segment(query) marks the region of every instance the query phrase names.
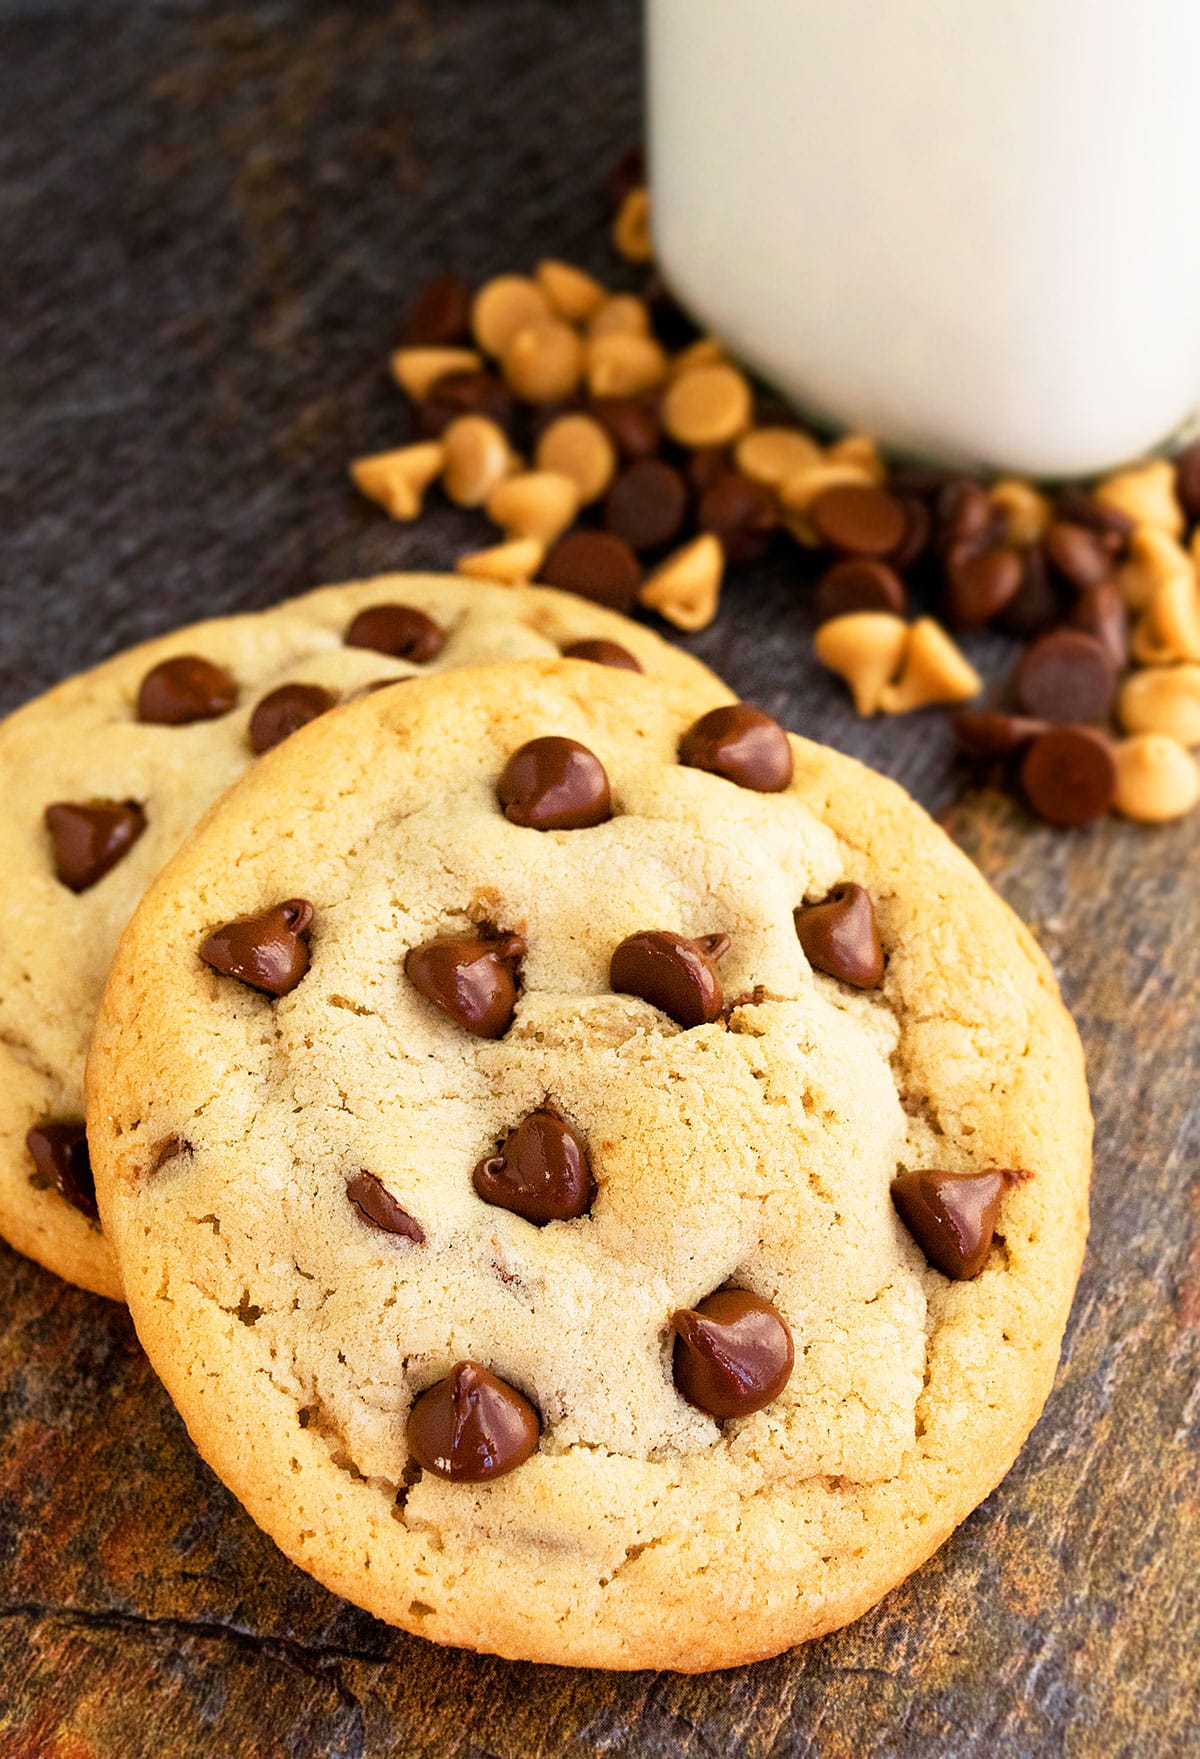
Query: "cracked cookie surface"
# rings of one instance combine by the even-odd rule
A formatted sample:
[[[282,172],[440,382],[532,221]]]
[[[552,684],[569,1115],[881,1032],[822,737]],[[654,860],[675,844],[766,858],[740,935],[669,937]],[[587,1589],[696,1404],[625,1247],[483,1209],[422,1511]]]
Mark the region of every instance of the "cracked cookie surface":
[[[683,735],[728,695],[569,663],[462,672],[368,699],[298,733],[219,803],[148,893],[115,959],[89,1067],[89,1123],[100,1202],[141,1339],[207,1460],[292,1559],[378,1616],[435,1639],[543,1662],[704,1669],[761,1657],[854,1618],[931,1553],[1006,1471],[1047,1395],[1085,1240],[1091,1127],[1078,1040],[1042,954],[969,863],[899,788],[843,756],[793,738],[791,783],[771,794],[678,761]],[[795,1350],[750,1414],[713,1418],[673,1378],[673,1321],[732,1288],[782,1317]],[[995,1238],[977,1277],[953,1282],[927,1264],[889,1195],[901,1170],[1027,1170],[1003,1196]],[[612,816],[573,828],[539,830],[507,819],[497,788],[517,750],[550,737],[578,742],[604,767]],[[810,968],[793,912],[848,885],[870,893],[886,964],[878,987],[860,988]],[[613,951],[648,937],[718,972],[721,1005],[687,1026],[638,992],[643,966],[615,993]],[[511,1134],[534,1115],[563,1154],[564,1125],[587,1161],[558,1220],[518,1213],[497,1180],[519,1158]],[[490,1482],[456,1481],[444,1466],[450,1388],[462,1399],[513,1395],[510,1453]],[[245,952],[282,924],[294,942],[275,996]],[[490,960],[484,1012],[454,983]],[[452,941],[450,967],[411,956]],[[212,938],[243,953],[207,964]]]
[[[83,1288],[120,1299],[116,1263],[95,1221],[80,1144],[68,1156],[61,1129],[82,1119],[82,1075],[91,1026],[118,935],[145,888],[205,809],[272,743],[308,717],[386,680],[488,662],[556,655],[576,642],[615,643],[652,675],[705,684],[712,678],[702,665],[648,630],[582,599],[544,588],[506,588],[441,576],[395,575],[319,590],[266,611],[197,624],[124,652],[29,703],[0,724],[0,762],[6,782],[0,810],[0,908],[6,928],[0,947],[0,1233],[15,1247]],[[45,1124],[51,1128],[30,1152],[26,1133]]]

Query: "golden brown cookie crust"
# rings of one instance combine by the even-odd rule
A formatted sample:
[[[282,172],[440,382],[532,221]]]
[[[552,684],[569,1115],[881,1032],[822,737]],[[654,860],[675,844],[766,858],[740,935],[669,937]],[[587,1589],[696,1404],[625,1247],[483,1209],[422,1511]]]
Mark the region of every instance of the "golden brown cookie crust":
[[[0,948],[0,1233],[16,1248],[81,1287],[119,1300],[121,1292],[115,1262],[100,1230],[52,1189],[33,1185],[25,1132],[44,1118],[82,1116],[82,1076],[90,1028],[118,936],[142,892],[206,807],[253,762],[246,729],[253,707],[267,692],[287,681],[315,682],[344,698],[378,680],[489,662],[554,655],[571,642],[599,637],[622,644],[653,676],[705,684],[712,675],[686,653],[614,612],[551,588],[506,588],[437,575],[392,575],[318,590],[269,610],[196,624],[126,651],[25,705],[0,724],[0,764],[6,785],[0,808],[0,910],[6,929]],[[75,897],[54,879],[42,814],[47,803],[97,798],[143,801],[149,825],[126,857],[90,889]],[[143,726],[134,719],[138,686],[151,666],[182,654],[198,654],[229,668],[239,688],[238,706],[223,718],[183,726]],[[425,667],[342,643],[342,634],[358,611],[385,602],[421,608],[448,632],[445,648]]]
[[[852,1620],[927,1557],[1006,1472],[1048,1395],[1086,1237],[1091,1125],[1079,1043],[1043,955],[962,854],[898,787],[835,752],[795,739],[796,776],[786,795],[761,796],[673,762],[679,735],[713,696],[568,664],[530,664],[503,674],[469,671],[373,699],[301,732],[216,807],[145,898],[115,960],[89,1071],[89,1121],[101,1204],[139,1334],[204,1456],[292,1559],[377,1616],[440,1641],[551,1663],[703,1670],[757,1659]],[[666,1313],[731,1277],[776,1301],[794,1330],[798,1367],[775,1404],[722,1430],[676,1398],[667,1368]],[[511,1376],[544,1412],[542,1449],[508,1477],[480,1487],[405,1473],[404,1420],[410,1396],[468,1354]],[[548,1091],[585,1130],[601,1191],[590,1217],[539,1230],[472,1197],[469,1167],[513,1113]],[[529,938],[525,991],[508,1037],[485,1046],[438,1018],[401,978],[404,949],[475,912]],[[953,1284],[926,1267],[886,1196],[896,1166],[1025,1167],[1035,1176],[1006,1194],[995,1247],[977,1280]],[[680,1033],[643,1002],[605,993],[606,951],[620,934],[650,926],[732,934],[726,992],[765,991],[722,1022]],[[493,784],[509,751],[546,731],[581,739],[605,762],[620,812],[610,825],[562,833],[518,832],[498,815]],[[213,923],[295,893],[299,882],[317,909],[312,970],[292,995],[272,1004],[207,971],[195,949]],[[881,992],[863,996],[807,971],[790,910],[844,877],[871,890],[889,963]],[[400,1249],[359,1226],[344,1199],[346,1174],[367,1162],[423,1224],[428,1244]],[[178,1133],[195,1149],[149,1176],[156,1143]]]

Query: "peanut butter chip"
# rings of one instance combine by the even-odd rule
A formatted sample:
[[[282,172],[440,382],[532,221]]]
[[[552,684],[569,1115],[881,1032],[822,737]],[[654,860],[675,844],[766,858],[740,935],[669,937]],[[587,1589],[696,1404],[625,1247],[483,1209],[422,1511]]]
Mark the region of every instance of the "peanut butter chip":
[[[1094,498],[1102,506],[1123,514],[1137,525],[1156,526],[1174,538],[1180,537],[1184,529],[1184,514],[1175,491],[1175,468],[1169,460],[1154,460],[1110,476],[1095,489]]]
[[[768,487],[777,488],[800,471],[821,461],[822,454],[817,442],[799,430],[785,427],[763,427],[745,434],[738,443],[735,456],[738,469],[743,475]]]
[[[967,701],[982,690],[982,679],[956,645],[936,621],[922,617],[910,628],[900,677],[895,684],[885,686],[879,693],[879,705],[886,714],[905,713],[931,704],[950,704]]]
[[[538,468],[568,477],[575,483],[581,506],[591,504],[603,495],[613,480],[617,463],[616,448],[608,432],[600,422],[587,414],[571,413],[558,417],[543,430],[536,447],[535,460]]]
[[[545,545],[537,538],[525,537],[460,556],[455,563],[455,571],[467,577],[508,585],[519,585],[529,582],[537,574],[545,553]]]
[[[821,625],[815,636],[815,651],[821,663],[844,679],[851,689],[856,710],[861,715],[871,715],[879,711],[885,691],[899,669],[909,641],[909,628],[899,616],[885,612],[855,612],[835,617]]]
[[[547,318],[523,328],[512,338],[501,359],[506,380],[518,397],[530,404],[555,403],[566,399],[574,392],[582,376],[584,364],[584,346],[576,330],[560,318]]]
[[[538,264],[535,272],[538,285],[556,314],[572,323],[585,322],[603,303],[607,295],[602,285],[586,272],[568,263],[555,259],[544,259]]]
[[[499,424],[484,415],[468,414],[457,418],[446,427],[443,436],[444,458],[443,487],[448,498],[460,506],[471,508],[482,507],[493,490],[512,470],[512,455],[507,436]]]
[[[1200,665],[1185,664],[1177,666],[1153,667],[1131,675],[1122,684],[1117,705],[1118,718],[1128,733],[1161,733],[1187,747],[1200,746]]]
[[[724,569],[724,555],[719,540],[710,533],[704,533],[670,555],[647,579],[638,594],[639,601],[677,627],[689,631],[699,631],[713,621],[717,612]]]
[[[1200,797],[1200,775],[1195,760],[1181,743],[1160,733],[1138,733],[1115,744],[1116,782],[1113,802],[1117,810],[1130,819],[1151,823],[1173,820],[1190,812]]]
[[[443,446],[435,441],[426,441],[356,460],[350,467],[350,475],[361,493],[384,507],[389,516],[400,521],[411,521],[421,513],[424,492],[443,468],[445,456]]]
[[[618,334],[625,334],[648,337],[652,332],[651,314],[645,301],[634,295],[622,294],[609,297],[590,315],[586,326],[589,338]]]
[[[517,334],[531,325],[551,319],[554,314],[545,292],[532,280],[524,276],[512,274],[495,277],[479,289],[473,302],[471,320],[473,333],[479,346],[485,353],[498,358],[503,357]]]
[[[394,379],[411,398],[418,402],[427,398],[439,380],[453,375],[478,373],[484,364],[480,355],[470,348],[403,348],[392,354],[390,364]]]
[[[586,365],[588,389],[593,397],[625,399],[655,389],[666,377],[666,357],[661,345],[648,336],[618,333],[593,336],[586,345]]]
[[[673,381],[664,397],[663,418],[667,431],[679,444],[692,448],[728,445],[749,426],[753,405],[752,392],[744,375],[729,365],[718,363],[698,367]]]
[[[653,261],[654,251],[651,229],[650,200],[649,191],[643,186],[630,191],[621,203],[613,227],[613,244],[620,255],[629,261],[638,264],[646,264]]]
[[[579,508],[579,494],[575,482],[569,477],[555,472],[541,470],[514,474],[498,484],[486,501],[487,516],[512,536],[534,538],[544,545],[552,543],[572,522]]]

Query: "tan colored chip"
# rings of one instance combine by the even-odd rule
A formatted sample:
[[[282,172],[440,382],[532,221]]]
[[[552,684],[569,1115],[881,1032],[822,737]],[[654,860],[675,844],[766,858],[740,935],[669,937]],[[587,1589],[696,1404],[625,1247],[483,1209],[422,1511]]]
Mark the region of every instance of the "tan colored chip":
[[[536,322],[519,331],[509,344],[502,357],[503,372],[510,387],[522,401],[534,404],[559,402],[572,395],[582,377],[584,362],[584,347],[578,332],[562,319],[553,318]]]
[[[817,442],[799,429],[777,426],[768,426],[751,430],[738,441],[735,456],[736,464],[742,475],[767,487],[776,488],[805,469],[821,462],[822,452]]]
[[[654,249],[651,228],[651,211],[649,191],[643,186],[629,192],[621,203],[613,228],[612,239],[616,251],[629,262],[646,265],[654,260]]]
[[[572,323],[583,323],[602,305],[607,296],[604,287],[594,278],[578,267],[557,259],[543,259],[537,266],[535,273],[537,283],[555,313]]]
[[[460,556],[454,565],[457,573],[476,579],[514,586],[528,584],[538,572],[545,557],[545,546],[534,537],[520,537],[483,550]]]
[[[624,294],[609,297],[591,314],[587,323],[588,337],[617,334],[648,336],[652,328],[649,309],[645,301],[634,295]]]
[[[481,349],[486,353],[498,358],[504,355],[515,336],[530,325],[550,319],[554,315],[549,300],[540,286],[529,277],[513,274],[506,274],[494,278],[483,285],[475,295],[471,315],[472,331]]]
[[[382,505],[391,518],[402,521],[414,520],[421,511],[425,491],[442,469],[445,461],[445,449],[441,443],[428,441],[361,458],[350,464],[350,476],[364,495]]]
[[[843,678],[850,688],[858,715],[869,716],[879,711],[882,695],[900,669],[909,640],[909,627],[900,617],[884,612],[856,612],[830,619],[818,628],[814,643],[817,656],[823,665]]]
[[[514,457],[507,436],[497,423],[483,415],[469,414],[457,418],[446,427],[442,438],[445,455],[443,486],[448,497],[458,505],[471,508],[483,506],[491,492],[514,468]]]
[[[1200,586],[1190,569],[1186,575],[1176,574],[1157,585],[1151,595],[1145,613],[1149,633],[1158,651],[1167,655],[1172,659],[1193,662],[1200,661]]]
[[[1006,521],[1005,535],[1008,543],[1018,546],[1029,546],[1039,542],[1050,522],[1051,508],[1048,499],[1026,481],[1008,477],[993,484],[989,491],[989,499]]]
[[[727,358],[722,345],[714,336],[707,335],[700,337],[672,356],[669,369],[669,376],[674,379],[703,366],[708,366],[726,362]]]
[[[731,444],[746,430],[752,418],[753,398],[749,382],[739,370],[723,363],[698,367],[673,380],[663,400],[663,419],[666,430],[679,444],[695,449]]]
[[[937,620],[927,617],[919,619],[911,628],[900,677],[895,684],[887,686],[880,694],[879,706],[886,714],[900,714],[933,704],[948,705],[970,700],[981,691],[984,682]]]
[[[654,389],[664,381],[667,369],[666,355],[660,345],[650,337],[624,333],[594,336],[587,343],[587,385],[592,395],[599,398],[621,398],[635,396]]]
[[[1126,559],[1117,571],[1117,585],[1128,608],[1135,613],[1145,611],[1156,589],[1175,578],[1186,582],[1195,579],[1195,563],[1178,541],[1164,530],[1151,524],[1137,526],[1131,535]]]
[[[721,543],[713,533],[703,533],[668,557],[645,581],[638,594],[639,602],[658,613],[677,627],[687,631],[698,631],[713,621],[718,609],[725,558]]]
[[[1113,749],[1117,773],[1114,805],[1119,812],[1130,819],[1151,823],[1165,822],[1182,817],[1193,809],[1200,798],[1200,775],[1195,760],[1181,743],[1161,733],[1137,733],[1115,744]]]
[[[1128,733],[1154,732],[1165,735],[1188,747],[1200,746],[1200,664],[1150,666],[1125,678],[1116,703],[1118,719]]]
[[[804,466],[782,484],[779,492],[782,505],[790,512],[803,515],[827,489],[848,485],[856,486],[873,485],[873,478],[869,470],[860,462],[852,461],[822,461]]]
[[[535,538],[546,548],[573,522],[579,507],[579,490],[570,476],[547,470],[526,471],[508,477],[493,490],[486,502],[486,515],[513,537]]]
[[[592,417],[582,413],[568,413],[557,418],[546,427],[537,442],[535,460],[539,470],[555,472],[571,479],[578,489],[580,505],[588,505],[604,494],[612,481],[617,468],[617,452],[608,431]]]
[[[422,347],[396,350],[390,357],[390,366],[394,379],[410,397],[419,402],[427,398],[437,381],[449,374],[480,371],[485,363],[476,351],[463,348]]]
[[[871,436],[860,433],[853,433],[843,437],[830,446],[826,453],[827,460],[833,464],[849,463],[860,467],[874,484],[882,485],[886,479],[887,471],[876,442]]]
[[[1183,536],[1185,524],[1183,511],[1176,494],[1174,465],[1165,460],[1152,460],[1127,470],[1114,473],[1102,481],[1094,491],[1094,498],[1102,505],[1124,514],[1138,525],[1153,525],[1175,538]]]

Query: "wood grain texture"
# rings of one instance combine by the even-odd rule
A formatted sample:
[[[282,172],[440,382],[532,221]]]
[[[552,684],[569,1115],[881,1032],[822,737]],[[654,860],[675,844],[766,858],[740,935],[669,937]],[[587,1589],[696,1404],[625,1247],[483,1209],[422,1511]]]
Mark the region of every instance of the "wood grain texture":
[[[197,1460],[119,1311],[0,1251],[0,1759],[414,1754],[419,1759],[698,1759],[735,1752],[752,1759],[922,1759],[929,1754],[1184,1755],[1200,1747],[1200,1054],[1195,1015],[1200,986],[1200,822],[1148,832],[1114,823],[1060,837],[995,794],[964,792],[940,716],[861,724],[813,662],[801,572],[785,557],[742,576],[722,620],[690,645],[790,726],[877,763],[932,808],[1043,940],[1085,1035],[1099,1127],[1092,1243],[1055,1395],[1013,1474],[929,1565],[853,1628],[777,1660],[703,1679],[538,1669],[438,1650],[359,1615],[286,1564]],[[131,641],[205,614],[261,606],[313,584],[390,567],[442,565],[485,527],[447,509],[412,530],[387,524],[346,486],[346,459],[401,438],[404,417],[383,369],[407,298],[445,265],[477,278],[552,251],[610,275],[599,178],[638,128],[639,74],[633,0],[480,0],[387,6],[40,4],[10,0],[0,8],[0,708]],[[996,678],[1009,659],[1003,644],[981,637],[971,653]]]

